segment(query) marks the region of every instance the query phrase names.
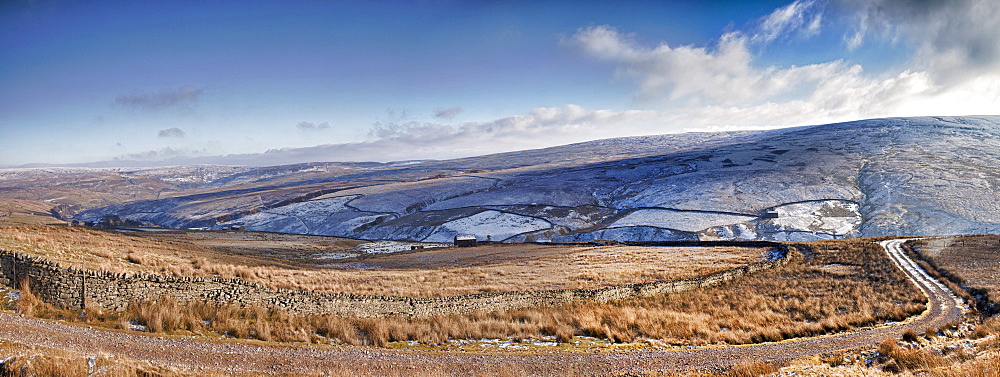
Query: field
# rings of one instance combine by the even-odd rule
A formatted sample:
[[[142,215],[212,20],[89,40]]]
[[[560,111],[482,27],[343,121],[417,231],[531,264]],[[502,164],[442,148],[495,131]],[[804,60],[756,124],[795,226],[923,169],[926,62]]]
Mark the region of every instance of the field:
[[[320,292],[425,297],[448,296],[486,292],[575,288],[597,288],[619,284],[681,279],[701,276],[764,260],[767,249],[728,247],[703,248],[603,246],[566,246],[523,244],[509,245],[502,244],[456,249],[435,249],[344,260],[318,260],[314,256],[351,250],[361,242],[336,238],[244,232],[148,232],[124,234],[83,228],[63,227],[2,226],[0,233],[0,248],[44,257],[54,261],[83,268],[116,272],[142,272],[168,275],[237,278],[277,288],[294,288]]]
[[[226,261],[231,257],[247,257],[243,259],[232,259],[230,263],[245,264],[258,260],[259,265],[271,265],[308,268],[327,263],[332,259],[343,257],[349,258],[362,255],[355,248],[366,241],[333,237],[255,232],[228,231],[153,230],[128,233],[138,238],[180,244],[189,244],[218,252],[210,256],[213,261]]]
[[[790,263],[717,286],[680,293],[602,303],[580,302],[556,306],[415,318],[361,318],[299,315],[284,311],[211,303],[180,304],[168,299],[139,303],[122,313],[62,310],[45,305],[23,289],[21,301],[7,305],[23,314],[125,330],[216,338],[244,338],[267,342],[289,342],[386,347],[394,349],[513,354],[614,352],[748,344],[835,333],[904,319],[924,311],[924,298],[871,239],[790,243]],[[750,248],[637,247],[625,246],[489,245],[471,248],[444,248],[350,259],[337,268],[316,268],[316,255],[352,249],[359,241],[332,238],[238,232],[183,232],[121,233],[61,226],[0,226],[0,246],[87,268],[193,276],[241,277],[257,281],[309,287],[348,285],[352,276],[384,279],[377,293],[411,294],[430,291],[425,286],[446,292],[483,291],[503,280],[522,289],[547,289],[690,277],[761,260],[765,250]],[[813,372],[851,376],[931,373],[935,376],[997,376],[1000,324],[994,317],[981,324],[969,323],[885,341],[874,348],[858,349],[780,364],[749,361],[721,374],[734,376]],[[946,260],[975,272],[964,277],[986,290],[998,281],[973,267],[996,262],[988,248],[996,238],[962,237],[939,248],[936,238],[917,244],[917,249],[942,263]],[[13,365],[26,366],[37,375],[48,368],[87,369],[87,357],[4,342]],[[164,375],[187,374],[138,362],[97,357],[95,363],[128,375],[154,370]],[[481,278],[484,284],[450,288]]]
[[[23,224],[42,225],[66,224],[66,221],[55,218],[51,212],[58,205],[47,202],[31,200],[0,198],[0,224],[7,223]]]
[[[897,321],[924,310],[923,297],[891,263],[877,244],[867,240],[842,240],[794,244],[791,263],[719,286],[681,293],[603,303],[578,303],[501,312],[479,312],[423,318],[392,318],[377,319],[301,316],[282,311],[203,304],[180,305],[169,300],[139,304],[123,317],[106,318],[96,313],[89,318],[125,328],[129,318],[155,331],[218,334],[267,340],[383,345],[410,342],[448,348],[449,339],[557,339],[564,342],[583,335],[616,343],[642,343],[647,347],[714,344],[742,344],[835,332],[886,321]],[[651,248],[616,246],[495,245],[458,249],[437,249],[359,259],[368,269],[308,269],[254,256],[226,254],[190,243],[85,229],[60,227],[4,227],[0,246],[83,267],[197,275],[230,274],[264,284],[304,287],[323,291],[409,295],[449,295],[487,290],[546,289],[690,277],[761,260],[763,250],[748,248]],[[74,317],[39,305],[35,312],[66,318]]]
[[[1000,235],[968,235],[964,236],[940,237],[929,238],[912,242],[913,247],[922,259],[926,260],[949,279],[977,296],[981,308],[992,314],[1000,310],[1000,274]]]

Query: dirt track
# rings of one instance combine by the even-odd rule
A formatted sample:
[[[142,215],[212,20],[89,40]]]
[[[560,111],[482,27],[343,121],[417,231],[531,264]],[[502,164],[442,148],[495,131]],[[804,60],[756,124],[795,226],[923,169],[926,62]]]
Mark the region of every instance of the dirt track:
[[[340,370],[353,375],[409,375],[415,370],[425,370],[444,375],[495,375],[499,370],[512,369],[532,375],[600,374],[662,370],[724,367],[750,360],[785,360],[842,349],[874,344],[889,336],[898,337],[909,328],[921,334],[925,328],[935,328],[959,318],[962,313],[961,303],[948,289],[928,276],[913,263],[899,248],[903,240],[893,240],[881,243],[892,258],[929,297],[928,310],[919,318],[907,323],[843,334],[755,345],[685,350],[598,354],[497,355],[480,356],[458,353],[400,352],[358,347],[288,346],[259,345],[247,342],[212,342],[195,338],[157,337],[74,326],[0,313],[0,338],[17,342],[70,351],[87,355],[108,354],[160,364],[198,370],[211,369],[231,372],[252,371],[268,373],[314,373]]]

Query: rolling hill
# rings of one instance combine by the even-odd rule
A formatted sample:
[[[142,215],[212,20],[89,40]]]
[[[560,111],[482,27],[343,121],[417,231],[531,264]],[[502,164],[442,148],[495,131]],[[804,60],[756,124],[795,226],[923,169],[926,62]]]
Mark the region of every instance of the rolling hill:
[[[694,133],[609,139],[542,149],[452,160],[399,163],[318,163],[259,168],[201,167],[200,181],[184,181],[163,167],[153,172],[121,172],[154,180],[140,198],[85,210],[76,218],[93,222],[108,214],[167,227],[245,228],[253,230],[387,240],[450,241],[455,234],[473,234],[496,241],[542,241],[727,239],[798,240],[869,236],[1000,232],[1000,116],[877,119],[766,131],[717,133]],[[179,175],[190,176],[192,169],[173,168]]]

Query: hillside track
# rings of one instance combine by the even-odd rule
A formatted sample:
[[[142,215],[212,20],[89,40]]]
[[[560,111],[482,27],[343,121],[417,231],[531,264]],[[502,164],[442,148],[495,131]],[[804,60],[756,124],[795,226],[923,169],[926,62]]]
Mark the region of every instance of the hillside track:
[[[494,375],[500,370],[514,369],[526,375],[565,375],[570,374],[597,375],[654,370],[672,370],[728,367],[748,360],[765,361],[780,361],[856,347],[873,345],[888,337],[899,337],[909,329],[921,333],[927,328],[937,328],[960,318],[965,310],[961,300],[945,287],[925,273],[903,252],[901,246],[906,240],[891,240],[880,243],[894,261],[927,296],[929,301],[925,312],[909,321],[845,333],[754,345],[677,350],[590,354],[558,353],[531,355],[476,355],[457,353],[391,351],[361,347],[341,347],[306,345],[276,345],[252,342],[212,341],[199,337],[158,337],[137,333],[106,330],[35,319],[0,312],[0,339],[89,355],[110,355],[193,370],[217,370],[238,374],[242,372],[283,373],[317,373],[329,371],[344,371],[353,375],[407,375],[417,371],[429,371],[442,375]]]

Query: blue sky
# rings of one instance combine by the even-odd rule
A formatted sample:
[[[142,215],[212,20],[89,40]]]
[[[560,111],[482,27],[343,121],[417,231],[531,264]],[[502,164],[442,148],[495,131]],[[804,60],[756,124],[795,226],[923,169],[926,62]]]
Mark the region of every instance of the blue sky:
[[[164,165],[184,163],[276,164],[307,161],[380,161],[458,157],[622,136],[699,131],[783,127],[888,116],[996,114],[1000,106],[1000,5],[994,0],[905,2],[876,0],[677,2],[532,2],[384,1],[380,2],[268,1],[151,2],[135,1],[36,1],[0,3],[0,166],[91,163]]]

